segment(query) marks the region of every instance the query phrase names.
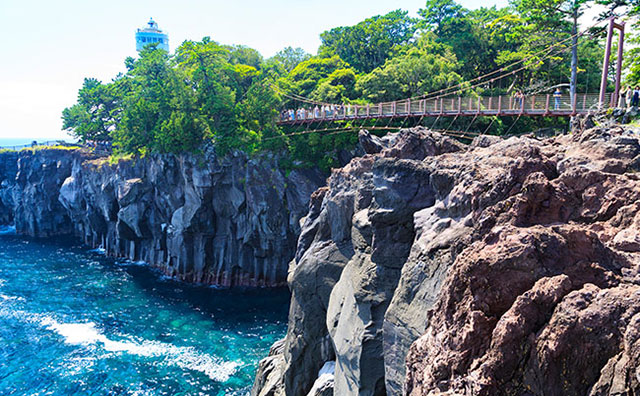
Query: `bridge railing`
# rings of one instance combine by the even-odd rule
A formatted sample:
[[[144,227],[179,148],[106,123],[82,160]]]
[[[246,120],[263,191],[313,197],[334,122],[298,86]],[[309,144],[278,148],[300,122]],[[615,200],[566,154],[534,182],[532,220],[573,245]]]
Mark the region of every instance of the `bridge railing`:
[[[336,120],[409,116],[436,116],[441,114],[452,115],[524,115],[533,116],[556,115],[565,116],[577,113],[583,113],[598,107],[599,101],[599,94],[577,94],[575,100],[575,106],[569,95],[542,94],[519,97],[513,95],[464,97],[452,96],[414,100],[410,99],[366,105],[342,105],[319,108],[296,110],[293,119],[290,112],[284,112],[281,121],[286,122],[307,120],[312,121]],[[610,103],[612,94],[608,94],[605,103]]]

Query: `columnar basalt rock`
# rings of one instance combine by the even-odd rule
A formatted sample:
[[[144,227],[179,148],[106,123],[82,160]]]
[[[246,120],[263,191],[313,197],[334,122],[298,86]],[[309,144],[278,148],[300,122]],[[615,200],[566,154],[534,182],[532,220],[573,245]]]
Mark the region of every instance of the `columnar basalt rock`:
[[[639,323],[637,286],[640,281],[640,134],[630,129],[614,128],[581,130],[571,135],[540,139],[525,137],[505,139],[479,138],[467,147],[423,129],[408,130],[379,139],[365,132],[360,135],[362,146],[369,154],[333,172],[327,187],[315,193],[299,239],[297,254],[290,267],[289,282],[293,295],[288,332],[282,352],[271,359],[279,366],[269,372],[273,393],[261,393],[258,386],[253,394],[305,396],[312,387],[322,365],[335,360],[334,395],[411,395],[632,394],[640,388],[637,380]]]
[[[275,158],[249,159],[239,152],[220,159],[211,152],[201,155],[155,155],[135,160],[122,160],[115,164],[79,150],[44,150],[18,154],[17,171],[0,190],[6,210],[2,212],[5,219],[14,218],[18,233],[39,236],[73,233],[83,238],[84,242],[95,247],[102,246],[108,255],[146,262],[160,269],[168,275],[191,282],[230,286],[280,286],[285,284],[288,263],[293,256],[300,229],[299,219],[307,212],[309,195],[324,183],[324,177],[319,171],[309,170],[280,171]]]
[[[13,224],[14,212],[14,207],[13,196],[10,188],[14,183],[17,172],[18,160],[18,153],[14,151],[5,151],[0,153],[0,224]]]

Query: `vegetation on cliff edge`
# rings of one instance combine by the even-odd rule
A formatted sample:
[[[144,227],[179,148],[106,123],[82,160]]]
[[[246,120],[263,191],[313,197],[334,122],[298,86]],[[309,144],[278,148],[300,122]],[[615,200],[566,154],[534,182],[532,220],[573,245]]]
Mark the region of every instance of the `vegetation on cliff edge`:
[[[79,92],[77,103],[62,112],[64,128],[82,141],[110,141],[120,154],[173,153],[198,150],[205,142],[213,140],[219,153],[239,149],[251,153],[267,150],[288,153],[290,165],[320,165],[325,168],[335,165],[340,150],[351,148],[356,141],[355,134],[302,133],[298,130],[280,127],[275,123],[281,110],[313,106],[294,98],[299,95],[320,102],[362,104],[403,99],[459,84],[524,58],[526,69],[510,78],[475,87],[471,91],[472,95],[509,94],[520,89],[529,94],[549,93],[556,86],[568,88],[573,77],[578,92],[598,90],[603,49],[597,39],[578,37],[575,49],[579,62],[572,76],[570,39],[585,8],[595,2],[584,0],[512,0],[509,7],[467,10],[452,0],[427,0],[417,19],[400,10],[369,18],[353,26],[334,28],[321,34],[321,45],[316,56],[288,47],[266,61],[258,52],[248,47],[222,45],[206,37],[200,41],[184,41],[172,55],[151,46],[142,51],[137,59],[126,58],[127,71],[106,83],[88,77]],[[598,0],[608,6],[608,14],[624,10],[635,20],[639,7],[636,0]],[[636,48],[630,49],[628,82],[640,83],[640,63]],[[538,50],[564,40],[565,51],[547,59],[541,59]],[[523,130],[549,125],[551,120],[522,120],[517,127]],[[478,119],[476,127],[492,124],[498,134],[504,131],[502,120]]]

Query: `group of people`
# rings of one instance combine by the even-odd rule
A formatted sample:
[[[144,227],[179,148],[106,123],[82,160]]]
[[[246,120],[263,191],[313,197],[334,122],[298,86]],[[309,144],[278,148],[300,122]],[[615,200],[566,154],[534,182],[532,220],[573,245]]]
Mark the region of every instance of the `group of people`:
[[[513,93],[512,110],[522,109],[523,105],[523,101],[525,100],[525,94],[521,90],[517,90]],[[561,105],[562,93],[559,88],[554,91],[553,95],[554,99],[554,110],[559,110]]]
[[[513,95],[515,100],[513,101],[514,109],[518,109],[522,107],[525,96],[523,92],[519,90],[516,90]],[[562,103],[562,98],[563,94],[560,88],[556,88],[553,93],[554,105],[554,110],[560,110]]]
[[[622,87],[618,104],[618,106],[622,108],[626,108],[630,106],[633,107],[638,107],[640,103],[640,86],[636,86],[633,90],[629,87]]]
[[[93,151],[110,152],[112,151],[112,142],[110,141],[94,140],[88,140],[85,142],[85,146],[91,149],[93,149]]]
[[[513,94],[513,96],[514,100],[512,101],[513,107],[512,105],[512,110],[516,109],[520,109],[522,107],[523,101],[525,97],[524,93],[520,90],[516,90]]]
[[[325,104],[327,105],[316,106],[311,109],[309,109],[302,107],[296,110],[290,109],[282,111],[281,116],[281,120],[289,121],[304,120],[314,118],[328,118],[340,115],[348,116],[353,114],[352,111],[352,107],[350,104],[344,105],[338,105],[330,104],[332,105]]]

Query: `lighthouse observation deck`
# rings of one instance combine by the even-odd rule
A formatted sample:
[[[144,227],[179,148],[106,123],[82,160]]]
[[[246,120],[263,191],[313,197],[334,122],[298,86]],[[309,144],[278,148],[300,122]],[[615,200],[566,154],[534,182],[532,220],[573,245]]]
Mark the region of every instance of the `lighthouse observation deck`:
[[[169,40],[168,35],[158,28],[158,24],[151,18],[148,23],[147,27],[137,29],[136,34],[136,50],[140,51],[147,45],[152,44],[156,44],[158,49],[159,48],[169,52]]]

